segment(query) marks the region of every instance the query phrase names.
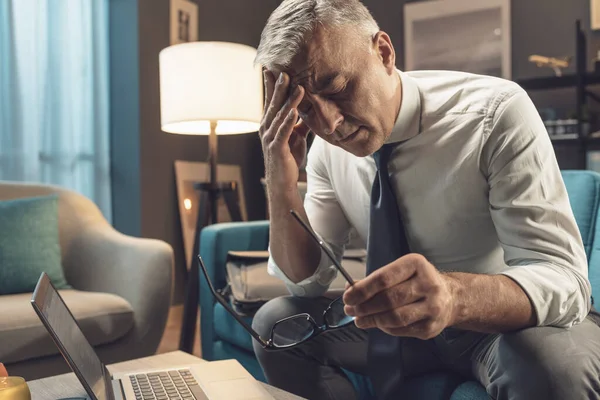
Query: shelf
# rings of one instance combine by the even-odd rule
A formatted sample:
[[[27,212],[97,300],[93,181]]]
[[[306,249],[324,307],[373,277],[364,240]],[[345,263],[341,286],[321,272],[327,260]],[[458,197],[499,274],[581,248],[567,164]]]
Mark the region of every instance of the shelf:
[[[565,75],[559,77],[555,76],[533,78],[519,79],[515,80],[523,89],[530,90],[544,90],[564,88],[572,87],[576,87],[577,83],[577,76],[573,74]],[[589,73],[584,76],[584,85],[600,84],[600,74]]]
[[[565,135],[565,137],[562,137],[550,136],[552,144],[553,143],[572,143],[574,144],[579,142],[579,139],[576,133],[572,135]]]
[[[600,137],[589,137],[585,139],[586,146],[595,150],[600,148]]]

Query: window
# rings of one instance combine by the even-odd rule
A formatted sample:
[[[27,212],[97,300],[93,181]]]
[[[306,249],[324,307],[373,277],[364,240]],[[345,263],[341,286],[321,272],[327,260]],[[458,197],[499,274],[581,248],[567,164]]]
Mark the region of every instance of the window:
[[[111,221],[109,135],[109,101],[108,0],[1,0],[0,5],[0,179],[55,184],[78,192],[88,197],[97,204],[107,219]]]

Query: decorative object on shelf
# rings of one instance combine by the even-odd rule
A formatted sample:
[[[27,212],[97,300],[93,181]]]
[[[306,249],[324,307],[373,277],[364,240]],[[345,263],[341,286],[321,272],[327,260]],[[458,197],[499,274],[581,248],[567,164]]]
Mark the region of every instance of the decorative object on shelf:
[[[206,182],[210,174],[208,163],[176,160],[174,164],[176,178],[178,203],[187,269],[191,268],[190,260],[194,257],[193,252],[200,202],[198,196],[197,183]],[[247,210],[245,200],[241,169],[240,165],[232,165],[218,164],[217,169],[219,180],[227,182],[232,182],[235,186],[234,199],[237,203],[232,209],[238,208],[240,213],[239,218],[232,214],[224,196],[219,196],[217,210],[218,218],[217,222],[229,222],[237,220],[247,221]]]
[[[577,132],[574,138],[569,136],[566,140],[551,134],[557,130],[556,122],[547,122],[555,119],[555,117],[546,118],[542,115],[552,140],[555,145],[575,146],[577,158],[574,162],[569,164],[569,168],[585,169],[588,162],[587,151],[600,149],[600,137],[596,137],[597,123],[597,115],[590,112],[589,99],[600,102],[600,97],[589,89],[592,85],[600,85],[600,74],[587,72],[587,67],[589,60],[587,56],[587,38],[579,19],[575,22],[574,43],[575,47],[574,66],[574,72],[561,76],[554,76],[519,79],[515,80],[521,87],[528,91],[539,90],[550,90],[562,88],[573,88],[575,93],[575,106],[573,111],[566,116],[567,120],[575,120],[577,125]],[[572,128],[572,121],[559,127],[561,129]]]
[[[510,0],[490,0],[483,2],[479,0],[433,0],[435,1],[414,2],[404,5],[405,33],[405,70],[441,69],[463,71],[501,77],[511,79],[511,43]]]
[[[257,49],[242,44],[223,42],[194,42],[175,45],[162,50],[159,55],[161,122],[162,130],[169,133],[195,135],[208,135],[209,180],[195,185],[200,194],[200,202],[193,243],[192,257],[189,258],[190,270],[188,274],[180,349],[192,353],[197,313],[199,276],[198,265],[193,260],[199,252],[199,232],[205,225],[218,222],[218,200],[222,195],[228,204],[235,206],[236,201],[228,201],[238,188],[233,181],[223,182],[217,178],[217,135],[258,132],[263,110],[263,83],[261,67],[254,64]],[[239,215],[239,209],[232,207],[229,212]]]
[[[548,67],[553,69],[556,76],[562,76],[562,72],[561,68],[568,68],[570,64],[572,58],[571,56],[559,58],[543,56],[539,55],[532,55],[529,57],[529,61],[536,64],[539,67]]]
[[[575,119],[559,119],[557,120],[544,120],[544,124],[551,139],[556,140],[578,139],[578,121]]]
[[[173,45],[188,42],[194,42],[198,40],[198,5],[192,1],[184,0],[170,0],[170,44]]]

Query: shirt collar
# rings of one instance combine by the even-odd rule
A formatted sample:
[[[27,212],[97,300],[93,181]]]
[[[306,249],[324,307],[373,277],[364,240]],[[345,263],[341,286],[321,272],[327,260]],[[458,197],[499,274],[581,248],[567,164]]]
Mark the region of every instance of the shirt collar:
[[[390,135],[386,141],[386,144],[404,141],[412,138],[418,134],[420,130],[421,98],[419,89],[416,83],[408,75],[398,69],[397,71],[400,77],[402,89],[402,96],[400,109],[394,126]]]

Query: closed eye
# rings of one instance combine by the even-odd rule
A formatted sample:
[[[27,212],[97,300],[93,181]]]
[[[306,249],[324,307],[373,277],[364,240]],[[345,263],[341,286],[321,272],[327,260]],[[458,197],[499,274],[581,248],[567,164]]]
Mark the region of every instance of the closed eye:
[[[337,98],[341,97],[346,94],[347,85],[344,85],[343,87],[337,88],[326,94],[323,95],[330,98]]]

